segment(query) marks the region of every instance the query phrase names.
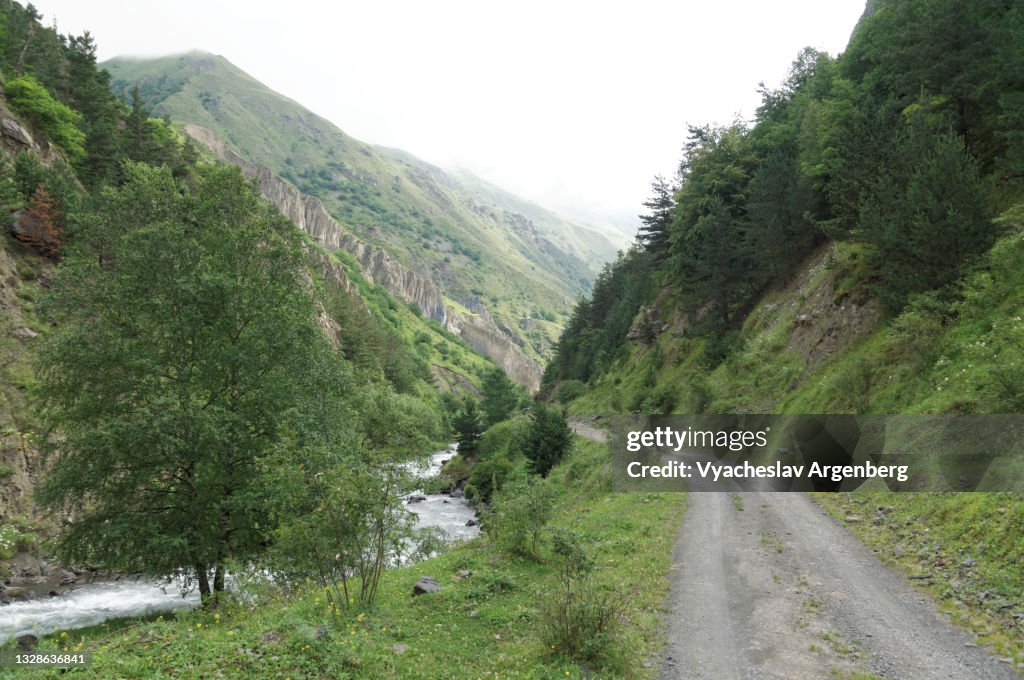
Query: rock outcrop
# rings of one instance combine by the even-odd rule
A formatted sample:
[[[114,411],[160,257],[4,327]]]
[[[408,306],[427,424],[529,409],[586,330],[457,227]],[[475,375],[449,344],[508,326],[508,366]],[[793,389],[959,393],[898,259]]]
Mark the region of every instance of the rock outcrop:
[[[539,388],[541,366],[523,351],[513,335],[496,323],[481,303],[476,304],[475,314],[461,314],[445,305],[440,287],[403,265],[382,249],[367,244],[345,230],[330,216],[320,199],[306,195],[267,168],[250,162],[240,156],[218,138],[212,130],[193,124],[186,124],[185,129],[190,136],[221,158],[240,167],[245,175],[256,180],[264,196],[301,229],[328,250],[342,249],[356,257],[367,280],[384,288],[398,300],[418,305],[423,314],[467,341],[473,349],[491,358],[514,380],[532,392]],[[336,267],[346,283],[343,270]]]
[[[3,118],[0,122],[0,131],[5,136],[26,147],[33,149],[37,148],[36,144],[31,135],[26,129],[15,120],[8,118]]]

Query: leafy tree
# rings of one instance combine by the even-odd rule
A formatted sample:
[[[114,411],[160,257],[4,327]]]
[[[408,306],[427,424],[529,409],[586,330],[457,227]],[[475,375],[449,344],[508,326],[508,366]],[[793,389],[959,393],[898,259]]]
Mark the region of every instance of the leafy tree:
[[[452,424],[455,430],[459,453],[464,458],[475,456],[479,451],[479,443],[485,429],[483,423],[481,414],[475,400],[468,397],[463,401],[462,407],[453,419]]]
[[[523,453],[528,460],[532,472],[545,477],[571,450],[573,443],[573,433],[566,419],[564,411],[546,406],[541,402],[535,402],[531,410],[530,427],[521,444]]]
[[[427,447],[439,428],[437,414],[412,397],[397,394],[382,384],[363,388],[351,403],[351,427],[343,439],[324,445],[316,441],[306,448],[283,447],[269,468],[276,514],[280,517],[270,562],[277,574],[296,583],[312,577],[327,593],[335,614],[355,604],[362,607],[373,605],[384,568],[408,549],[414,516],[402,505],[403,489],[409,488],[409,472],[404,463]]]
[[[168,170],[129,164],[124,187],[105,190],[91,213],[76,224],[77,239],[59,272],[52,304],[64,323],[42,352],[38,365],[42,409],[50,431],[62,433],[40,498],[52,507],[65,509],[74,518],[59,539],[59,553],[67,562],[170,575],[182,573],[197,582],[204,600],[224,589],[225,564],[230,558],[251,559],[266,547],[272,525],[263,470],[268,458],[281,447],[328,445],[347,419],[334,409],[348,380],[325,340],[303,268],[302,242],[296,229],[268,205],[235,167],[205,167],[191,185],[179,185]]]
[[[491,426],[508,418],[518,405],[519,399],[514,385],[502,369],[495,367],[484,377],[482,388],[482,397],[480,405],[485,415],[487,427]]]
[[[467,499],[489,503],[497,490],[501,488],[512,475],[516,469],[514,462],[504,450],[483,455],[473,466],[470,476],[464,489]]]
[[[6,94],[14,109],[27,117],[64,151],[72,162],[80,161],[84,156],[85,133],[80,129],[81,115],[51,96],[47,89],[31,76],[25,75],[9,80],[6,84]]]

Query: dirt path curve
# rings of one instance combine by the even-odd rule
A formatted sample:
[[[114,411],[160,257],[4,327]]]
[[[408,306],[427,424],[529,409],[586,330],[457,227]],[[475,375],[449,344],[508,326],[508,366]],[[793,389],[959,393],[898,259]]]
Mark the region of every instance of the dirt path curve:
[[[826,515],[808,496],[796,493],[729,493],[692,492],[677,542],[669,603],[667,642],[662,661],[662,680],[732,680],[848,678],[854,672],[901,680],[1021,680],[1011,667],[974,646],[970,638],[936,610],[934,604],[882,563],[849,532]]]
[[[568,420],[570,426],[576,434],[588,439],[599,442],[603,442],[607,441],[607,433],[603,430],[598,428],[595,421],[582,419],[583,418],[573,417]]]

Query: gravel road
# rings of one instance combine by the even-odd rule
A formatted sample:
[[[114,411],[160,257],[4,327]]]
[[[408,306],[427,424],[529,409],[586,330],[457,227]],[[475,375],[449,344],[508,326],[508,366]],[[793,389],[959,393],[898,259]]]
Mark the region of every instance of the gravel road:
[[[608,437],[606,432],[598,427],[596,421],[577,418],[570,418],[568,422],[573,431],[577,434],[588,439],[599,442],[606,442]]]
[[[938,612],[934,604],[881,562],[847,530],[825,514],[809,497],[798,493],[730,493],[698,492],[689,495],[689,506],[677,540],[667,618],[667,645],[661,661],[663,680],[802,679],[848,678],[853,673],[871,673],[881,678],[905,680],[1021,680],[1012,667],[976,647],[969,636]]]

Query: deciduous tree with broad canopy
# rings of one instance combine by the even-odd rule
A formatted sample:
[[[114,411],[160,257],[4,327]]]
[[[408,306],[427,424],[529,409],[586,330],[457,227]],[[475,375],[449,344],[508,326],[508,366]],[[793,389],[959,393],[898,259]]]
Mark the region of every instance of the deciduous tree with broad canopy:
[[[294,226],[259,198],[257,190],[236,168],[201,166],[187,183],[174,178],[169,169],[127,164],[125,183],[118,189],[107,188],[73,228],[74,244],[57,276],[51,311],[62,323],[41,354],[39,395],[54,445],[52,470],[41,489],[42,500],[72,518],[60,537],[59,554],[64,562],[184,577],[198,586],[204,600],[225,587],[225,564],[229,559],[249,560],[266,547],[275,522],[265,482],[267,461],[283,446],[325,445],[345,426],[342,392],[351,381],[320,327],[311,281],[304,269],[301,236]]]

